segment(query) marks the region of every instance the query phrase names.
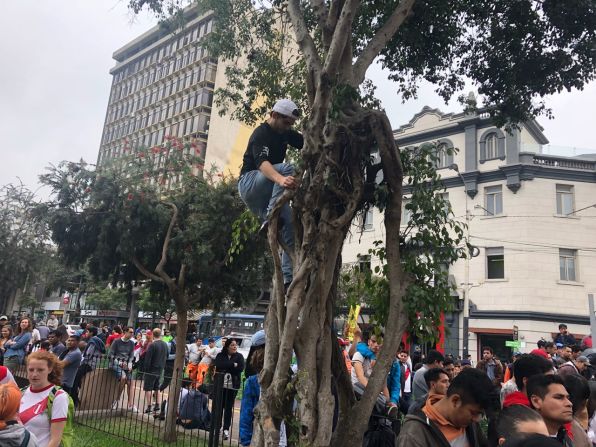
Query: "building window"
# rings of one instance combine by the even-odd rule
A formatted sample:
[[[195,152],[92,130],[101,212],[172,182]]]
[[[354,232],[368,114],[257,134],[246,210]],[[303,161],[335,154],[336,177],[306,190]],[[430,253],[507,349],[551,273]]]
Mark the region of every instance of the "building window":
[[[363,230],[372,230],[373,228],[373,210],[369,208],[363,216],[363,223],[362,221]]]
[[[577,250],[567,249],[559,249],[560,276],[560,280],[565,281],[577,281],[577,265],[576,267]]]
[[[493,247],[491,248],[486,248],[486,260],[487,270],[486,274],[487,279],[504,279],[504,251],[503,247]]]
[[[488,129],[481,137],[479,141],[480,153],[479,162],[482,163],[488,160],[499,159],[505,160],[505,136],[500,129]]]
[[[436,169],[446,168],[453,164],[453,147],[451,143],[442,142],[437,145],[436,152],[437,157],[436,162]]]
[[[403,225],[407,225],[410,223],[412,216],[412,212],[409,206],[411,203],[411,199],[403,198],[402,201],[402,209],[401,224]]]
[[[358,255],[358,266],[360,271],[362,272],[366,272],[371,270],[371,256],[369,255]]]
[[[503,206],[502,185],[495,185],[497,186],[485,187],[485,214],[493,216],[503,214]]]
[[[496,134],[493,133],[488,136],[485,143],[486,145],[486,159],[492,159],[497,158],[497,138]]]
[[[574,210],[574,190],[572,185],[566,185],[556,184],[556,210],[558,215],[566,216],[571,214]]]
[[[446,215],[447,214],[450,212],[451,205],[450,207],[449,194],[450,193],[446,192],[444,193],[437,194],[443,199],[443,211]]]

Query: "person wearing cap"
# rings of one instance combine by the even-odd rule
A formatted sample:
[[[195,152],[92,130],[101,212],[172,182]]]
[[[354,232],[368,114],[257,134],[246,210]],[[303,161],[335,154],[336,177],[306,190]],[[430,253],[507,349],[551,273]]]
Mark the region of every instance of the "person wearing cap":
[[[262,229],[266,228],[269,214],[279,198],[286,189],[297,189],[298,181],[294,176],[294,169],[292,165],[284,162],[288,145],[302,150],[304,142],[303,136],[292,128],[300,113],[295,103],[288,99],[281,99],[276,102],[267,121],[256,128],[250,137],[243,159],[238,188],[241,197],[249,209],[263,221]],[[282,242],[291,249],[295,246],[291,210],[287,202],[281,209],[280,217]],[[292,267],[289,255],[284,252],[282,259],[282,270],[284,278],[284,284],[289,284],[292,280]]]
[[[558,373],[561,377],[565,377],[571,375],[582,375],[582,372],[588,367],[589,363],[589,359],[585,356],[581,355],[576,359],[572,359],[568,361],[559,367]]]
[[[251,353],[247,359],[247,371],[251,372],[246,379],[242,396],[240,412],[239,431],[240,445],[247,446],[251,444],[253,430],[254,414],[254,410],[260,398],[260,386],[258,380],[258,376],[263,367],[264,362],[265,340],[265,332],[262,329],[254,334],[251,340]],[[285,425],[282,420],[280,427],[280,446],[287,445],[285,429]],[[250,362],[250,370],[248,367]]]

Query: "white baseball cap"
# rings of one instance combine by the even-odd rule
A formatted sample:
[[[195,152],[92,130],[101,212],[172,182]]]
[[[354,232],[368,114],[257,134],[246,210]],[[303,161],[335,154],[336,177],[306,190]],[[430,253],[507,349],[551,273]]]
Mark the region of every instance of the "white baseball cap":
[[[272,111],[283,115],[289,117],[296,119],[300,117],[300,112],[296,104],[292,100],[288,99],[279,99],[274,105]]]

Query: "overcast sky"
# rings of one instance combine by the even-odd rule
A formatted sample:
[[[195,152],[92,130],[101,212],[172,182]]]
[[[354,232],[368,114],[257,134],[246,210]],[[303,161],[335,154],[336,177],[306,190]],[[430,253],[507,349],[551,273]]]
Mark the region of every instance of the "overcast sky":
[[[18,177],[31,188],[37,188],[37,177],[51,163],[82,158],[95,163],[99,146],[111,82],[109,70],[114,64],[111,53],[154,25],[154,19],[146,14],[133,19],[127,8],[126,0],[17,0],[2,2],[3,9],[0,18],[0,51],[2,66],[0,73],[0,129],[2,161],[0,165],[0,184],[16,182]],[[585,91],[560,94],[548,100],[555,114],[555,120],[537,119],[545,128],[545,134],[553,145],[596,149],[592,134],[596,119],[593,109],[596,102],[596,84],[591,84]],[[394,127],[404,124],[425,105],[439,108],[445,112],[460,111],[460,106],[454,102],[446,106],[429,85],[421,90],[418,100],[402,105],[381,69],[375,68],[368,73],[379,86],[377,93],[382,99]]]

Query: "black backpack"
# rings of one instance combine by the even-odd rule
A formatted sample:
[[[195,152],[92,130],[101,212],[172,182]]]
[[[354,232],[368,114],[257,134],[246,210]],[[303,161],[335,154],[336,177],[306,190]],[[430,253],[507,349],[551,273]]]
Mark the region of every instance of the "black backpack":
[[[372,417],[369,422],[367,431],[364,433],[363,442],[363,447],[395,447],[396,443],[396,434],[389,419]]]

